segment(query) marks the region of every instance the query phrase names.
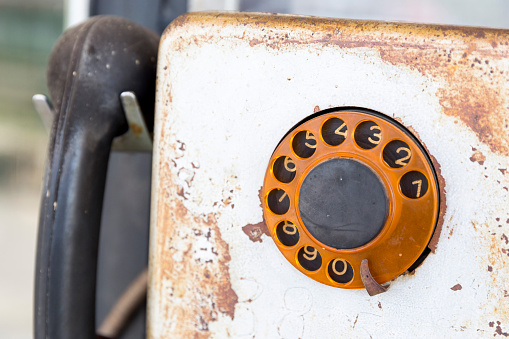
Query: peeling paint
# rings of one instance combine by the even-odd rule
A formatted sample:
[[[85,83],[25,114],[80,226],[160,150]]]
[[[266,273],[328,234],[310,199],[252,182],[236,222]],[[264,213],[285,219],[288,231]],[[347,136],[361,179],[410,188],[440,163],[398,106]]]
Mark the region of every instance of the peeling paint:
[[[251,241],[256,242],[262,242],[262,235],[264,234],[268,237],[270,237],[270,234],[266,225],[265,222],[261,222],[257,224],[249,224],[243,227],[242,228],[243,232],[248,236]]]
[[[458,291],[462,289],[462,285],[461,284],[457,284],[452,287],[451,288],[452,291]]]
[[[470,157],[470,161],[475,162],[476,162],[480,165],[483,165],[486,160],[486,156],[485,156],[478,150],[474,148],[471,149],[474,151],[474,152],[472,156]]]
[[[491,327],[495,327],[495,334],[492,336],[501,335],[499,336],[509,337],[509,333],[507,332],[503,332],[503,331],[500,325],[501,325],[501,323],[500,321],[496,321],[496,327],[494,321],[493,321],[489,323],[490,328]]]
[[[228,268],[231,258],[229,252],[229,245],[223,239],[214,214],[202,215],[192,215],[180,200],[173,198],[172,193],[185,199],[182,187],[174,184],[174,179],[169,162],[160,168],[159,182],[163,184],[162,189],[169,193],[159,196],[157,211],[162,218],[159,222],[156,255],[158,261],[165,264],[154,268],[157,272],[151,274],[151,288],[165,292],[165,296],[158,301],[161,308],[160,320],[164,325],[159,333],[152,332],[150,336],[209,338],[209,325],[218,319],[220,313],[234,320],[235,314],[235,306],[239,300],[231,285]],[[163,306],[167,298],[174,305],[186,305],[183,307],[168,308]],[[185,143],[179,143],[173,149],[185,151]],[[192,322],[190,326],[182,327],[178,324]],[[181,229],[179,225],[187,225]]]

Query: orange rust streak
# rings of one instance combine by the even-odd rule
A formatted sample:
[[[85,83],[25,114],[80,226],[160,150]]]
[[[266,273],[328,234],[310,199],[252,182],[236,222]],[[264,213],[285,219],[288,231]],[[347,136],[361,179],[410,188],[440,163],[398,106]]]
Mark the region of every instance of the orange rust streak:
[[[437,94],[443,113],[459,119],[475,132],[480,141],[489,146],[492,152],[503,155],[509,155],[509,118],[506,112],[507,103],[502,98],[507,96],[507,85],[507,76],[502,76],[507,70],[503,60],[509,58],[509,30],[497,29],[436,25],[316,18],[247,13],[239,14],[211,13],[196,13],[183,16],[174,21],[170,29],[179,27],[186,24],[202,26],[203,32],[199,39],[182,42],[182,44],[203,44],[210,40],[206,30],[232,25],[243,25],[250,28],[264,31],[265,35],[254,38],[245,36],[245,31],[237,36],[230,37],[248,41],[252,48],[259,45],[278,50],[293,47],[297,45],[318,44],[324,46],[335,46],[341,48],[372,48],[378,50],[382,59],[391,64],[415,70],[424,75],[429,76],[443,83]]]
[[[133,123],[130,124],[130,128],[132,132],[132,133],[140,135],[143,131],[143,129],[140,125]]]
[[[171,164],[162,162],[159,172],[159,190],[169,193],[159,192],[157,227],[157,250],[151,280],[152,289],[156,294],[150,297],[154,303],[158,303],[161,314],[157,314],[158,319],[172,322],[166,327],[160,337],[200,338],[210,338],[209,324],[217,320],[220,313],[233,319],[235,314],[235,308],[238,298],[230,283],[229,264],[231,260],[229,252],[229,245],[222,239],[220,230],[214,215],[210,214],[203,217],[194,216],[188,211],[178,196],[178,186],[174,184],[171,175]],[[198,237],[210,243],[213,260],[201,260],[194,255],[201,250],[197,244]]]

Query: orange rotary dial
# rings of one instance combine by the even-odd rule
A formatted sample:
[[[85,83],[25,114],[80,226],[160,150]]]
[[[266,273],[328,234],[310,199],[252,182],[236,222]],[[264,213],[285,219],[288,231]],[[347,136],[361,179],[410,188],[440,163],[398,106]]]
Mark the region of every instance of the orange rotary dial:
[[[367,258],[372,277],[380,284],[390,281],[409,269],[425,251],[434,231],[438,216],[439,197],[436,176],[428,156],[416,138],[400,124],[381,114],[367,110],[350,108],[327,110],[310,117],[291,130],[281,141],[271,157],[265,177],[263,189],[263,205],[265,221],[277,246],[289,262],[308,277],[327,285],[344,288],[364,288],[360,275],[361,262]]]

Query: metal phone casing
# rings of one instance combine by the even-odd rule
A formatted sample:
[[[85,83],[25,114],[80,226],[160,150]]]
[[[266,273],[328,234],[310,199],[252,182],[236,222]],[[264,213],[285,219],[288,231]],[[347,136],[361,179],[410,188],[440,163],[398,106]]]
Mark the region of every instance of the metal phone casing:
[[[179,17],[166,29],[160,44],[157,86],[149,276],[148,337],[274,338],[401,337],[490,337],[509,333],[509,112],[509,31],[494,29],[331,19],[283,15],[243,13],[192,13]],[[402,123],[419,139],[431,156],[440,184],[441,212],[431,254],[414,273],[393,279],[389,292],[370,298],[365,290],[343,290],[318,283],[298,272],[278,251],[265,226],[259,194],[267,165],[274,148],[291,127],[314,112],[333,107],[361,107],[378,111]]]

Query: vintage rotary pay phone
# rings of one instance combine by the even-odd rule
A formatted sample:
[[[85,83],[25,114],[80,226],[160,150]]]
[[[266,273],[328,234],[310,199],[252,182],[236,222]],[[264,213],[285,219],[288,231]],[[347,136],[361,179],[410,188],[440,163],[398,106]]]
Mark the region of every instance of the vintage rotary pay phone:
[[[148,338],[279,338],[396,337],[507,336],[509,331],[509,208],[509,84],[509,33],[505,30],[329,19],[285,15],[242,13],[195,13],[181,16],[168,27],[159,43],[155,108],[150,248],[149,253],[147,334]],[[151,54],[132,58],[132,67],[151,64]],[[97,62],[106,64],[114,50],[122,52],[133,44],[120,44]],[[99,162],[92,152],[75,174]],[[95,137],[97,149],[109,149],[109,144]],[[114,91],[144,91],[121,84]],[[110,140],[127,129],[125,125],[108,135]],[[47,310],[57,303],[49,296]],[[70,140],[87,140],[87,134]],[[86,231],[75,242],[81,244]],[[63,282],[72,285],[72,276]],[[83,255],[73,248],[72,255]],[[96,128],[107,129],[101,122]]]

